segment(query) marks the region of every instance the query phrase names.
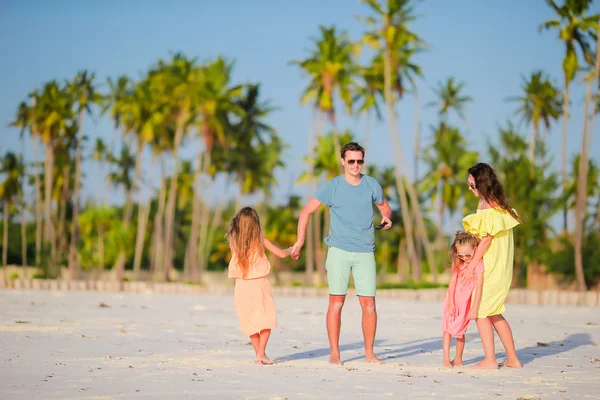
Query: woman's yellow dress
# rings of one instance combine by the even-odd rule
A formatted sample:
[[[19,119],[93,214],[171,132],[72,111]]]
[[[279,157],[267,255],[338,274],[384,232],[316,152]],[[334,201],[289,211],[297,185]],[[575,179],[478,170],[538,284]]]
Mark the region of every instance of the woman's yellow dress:
[[[484,267],[484,278],[481,302],[477,314],[477,318],[483,318],[504,313],[505,309],[504,303],[511,285],[513,272],[514,250],[513,228],[520,224],[515,218],[500,208],[491,208],[487,209],[478,209],[475,214],[471,214],[463,218],[464,231],[477,235],[480,239],[488,235],[493,236],[490,246],[483,257]]]

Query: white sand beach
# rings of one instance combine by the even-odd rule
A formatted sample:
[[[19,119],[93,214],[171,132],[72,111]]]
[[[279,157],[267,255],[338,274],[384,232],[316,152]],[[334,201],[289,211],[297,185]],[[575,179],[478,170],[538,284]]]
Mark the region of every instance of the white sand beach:
[[[597,308],[509,305],[505,315],[513,327],[518,353],[524,365],[523,370],[474,371],[467,368],[442,369],[440,303],[383,298],[378,300],[379,322],[375,352],[387,362],[384,366],[364,364],[358,300],[350,295],[343,313],[341,344],[343,366],[328,366],[328,347],[324,320],[327,298],[276,297],[279,326],[272,334],[267,354],[277,362],[272,366],[255,366],[249,340],[240,334],[231,296],[0,290],[0,390],[2,399],[158,399],[200,398],[207,399],[371,399],[379,398],[516,399],[571,399],[600,398],[600,313]],[[467,337],[465,358],[468,365],[480,360],[484,354],[473,322]],[[497,340],[498,361],[503,361],[501,343]]]

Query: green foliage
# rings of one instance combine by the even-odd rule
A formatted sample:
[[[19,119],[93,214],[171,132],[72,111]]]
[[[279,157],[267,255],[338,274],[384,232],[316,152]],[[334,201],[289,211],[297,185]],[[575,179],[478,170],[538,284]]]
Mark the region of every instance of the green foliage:
[[[421,289],[428,289],[443,288],[448,286],[446,285],[427,281],[415,282],[412,278],[400,283],[398,282],[383,282],[377,285],[377,290],[394,289],[410,289],[414,290]]]
[[[555,273],[571,281],[575,281],[574,247],[572,239],[564,236],[558,239],[556,250],[549,252],[543,260],[549,272]],[[600,234],[594,231],[590,231],[584,237],[582,254],[585,282],[588,287],[593,287],[600,282]]]

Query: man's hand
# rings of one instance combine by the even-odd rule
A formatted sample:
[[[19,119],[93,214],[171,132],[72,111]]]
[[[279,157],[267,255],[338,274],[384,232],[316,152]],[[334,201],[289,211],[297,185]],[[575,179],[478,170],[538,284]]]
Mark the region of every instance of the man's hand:
[[[386,225],[381,229],[385,230],[390,229],[392,226],[392,221],[388,218],[384,216],[383,215],[381,222],[381,224],[386,223]]]
[[[301,249],[302,249],[304,242],[304,241],[299,240],[292,246],[291,250],[291,254],[290,255],[292,259],[297,260],[299,259]]]

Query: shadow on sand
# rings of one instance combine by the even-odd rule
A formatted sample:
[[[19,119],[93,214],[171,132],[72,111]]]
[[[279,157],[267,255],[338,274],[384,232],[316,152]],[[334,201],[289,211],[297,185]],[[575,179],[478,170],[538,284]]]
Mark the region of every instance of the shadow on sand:
[[[572,334],[563,340],[550,342],[538,342],[535,346],[531,346],[521,349],[517,349],[517,356],[523,365],[530,363],[539,358],[557,355],[558,354],[567,352],[581,346],[592,344],[591,336],[586,333],[579,333],[575,334]],[[471,360],[465,361],[465,365],[473,364],[483,360],[482,356]],[[498,359],[506,357],[506,352],[497,352],[496,355]]]

